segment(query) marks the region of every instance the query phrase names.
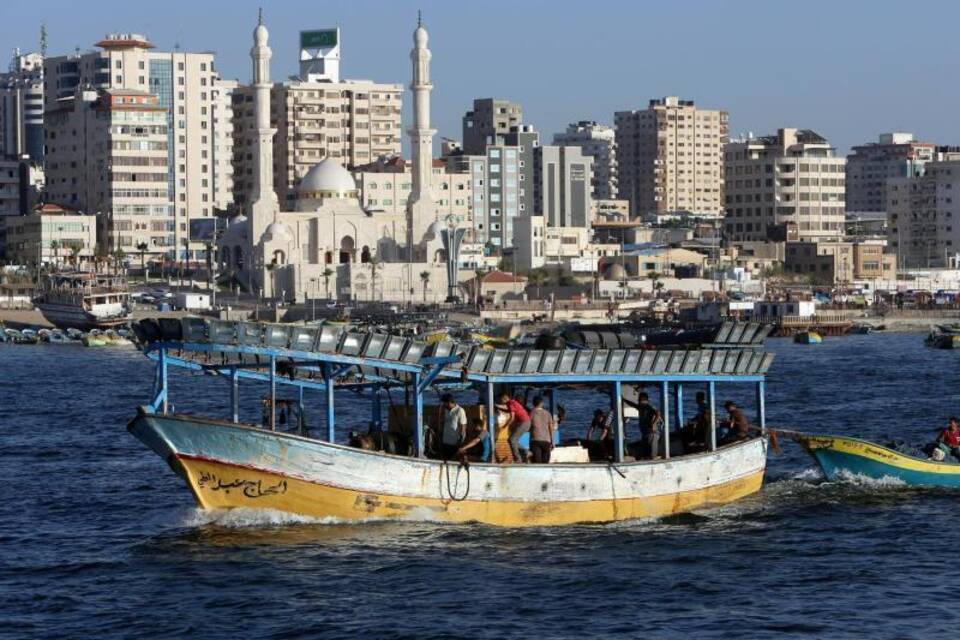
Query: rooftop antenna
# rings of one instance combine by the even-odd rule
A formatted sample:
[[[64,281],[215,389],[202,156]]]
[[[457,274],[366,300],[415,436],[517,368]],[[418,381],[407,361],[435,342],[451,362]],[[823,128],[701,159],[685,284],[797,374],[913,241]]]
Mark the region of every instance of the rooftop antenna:
[[[42,57],[46,59],[47,53],[47,48],[48,42],[47,31],[45,23],[42,22],[40,32],[40,52]]]

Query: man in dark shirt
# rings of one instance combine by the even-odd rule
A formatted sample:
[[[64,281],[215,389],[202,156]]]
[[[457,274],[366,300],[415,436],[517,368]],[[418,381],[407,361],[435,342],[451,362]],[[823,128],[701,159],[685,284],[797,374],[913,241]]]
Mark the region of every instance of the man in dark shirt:
[[[749,437],[749,423],[746,417],[733,401],[727,401],[724,406],[728,413],[728,419],[722,423],[728,430],[727,434],[722,440],[720,444],[725,444],[745,440]]]
[[[650,404],[648,394],[640,391],[636,408],[645,459],[656,459],[659,454],[659,447],[660,435],[663,424],[663,420],[659,411]]]

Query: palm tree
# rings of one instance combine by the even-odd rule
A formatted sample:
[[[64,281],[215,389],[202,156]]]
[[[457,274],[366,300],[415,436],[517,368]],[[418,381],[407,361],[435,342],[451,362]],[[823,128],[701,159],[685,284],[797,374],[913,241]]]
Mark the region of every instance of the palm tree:
[[[59,261],[59,251],[60,243],[54,239],[50,244],[50,247],[54,254],[54,267],[56,268]]]
[[[483,269],[477,268],[475,271],[476,282],[475,293],[475,303],[478,308],[480,306],[481,290],[481,280],[485,272]]]
[[[70,261],[74,268],[74,270],[78,268],[79,261],[79,257],[81,250],[80,246],[71,243],[70,248]]]
[[[660,292],[664,286],[662,282],[660,282],[661,275],[655,271],[648,272],[648,277],[652,282],[652,288],[654,292],[656,299],[659,299]]]
[[[534,269],[529,272],[529,283],[536,287],[537,295],[537,300],[541,299],[541,287],[549,282],[549,276],[543,269]]]
[[[427,288],[431,275],[429,271],[422,271],[419,275],[422,283],[423,291],[423,300],[425,304],[427,300]]]
[[[328,267],[323,272],[323,279],[324,277],[326,295],[327,299],[330,299],[329,286],[331,276],[334,274],[334,271]]]
[[[149,279],[148,273],[145,264],[145,254],[148,247],[148,243],[142,242],[136,245],[136,247],[140,254],[141,266],[143,273],[144,279],[144,283],[148,283]]]
[[[371,273],[371,300],[376,300],[376,289],[377,271],[382,268],[381,260],[375,255],[370,257],[368,264],[370,265]]]

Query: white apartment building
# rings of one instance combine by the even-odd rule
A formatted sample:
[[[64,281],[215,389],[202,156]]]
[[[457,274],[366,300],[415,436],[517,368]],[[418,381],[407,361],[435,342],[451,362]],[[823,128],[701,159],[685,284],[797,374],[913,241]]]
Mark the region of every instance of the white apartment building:
[[[600,259],[606,257],[617,257],[620,253],[620,245],[613,243],[598,243],[593,240],[591,229],[582,227],[549,227],[545,217],[536,215],[519,217],[515,223],[514,263],[517,270],[521,272],[544,267],[562,267],[570,272],[584,274],[598,272]]]
[[[281,206],[292,210],[296,197],[296,186],[309,169],[327,157],[334,158],[345,167],[351,168],[370,163],[381,157],[400,155],[402,138],[401,121],[403,86],[399,84],[384,84],[361,80],[347,80],[339,82],[311,82],[294,80],[274,84],[271,91],[271,126],[277,130],[274,139],[274,184]],[[253,152],[257,133],[253,102],[254,88],[242,85],[233,92],[234,128],[234,181],[237,204],[244,206],[249,203],[253,187],[254,165]]]
[[[352,173],[360,194],[363,206],[366,210],[398,214],[405,214],[412,189],[412,172],[406,161],[397,157],[389,161],[376,163],[359,167]],[[472,228],[473,222],[472,199],[472,182],[470,174],[463,172],[449,172],[445,161],[434,161],[430,183],[433,201],[437,208],[439,218],[444,219],[451,214],[457,218],[459,226]]]
[[[0,221],[5,228],[7,260],[17,264],[37,264],[38,259],[42,264],[66,265],[90,260],[95,254],[97,239],[97,222],[94,216],[81,214],[55,205],[45,205],[24,216],[10,217]]]
[[[216,210],[226,210],[232,205],[234,188],[233,148],[234,140],[233,114],[232,103],[233,93],[239,86],[238,81],[217,79],[211,92],[213,113],[211,138],[212,142],[212,173],[214,200],[213,205]]]
[[[592,197],[596,200],[602,199],[607,200],[618,198],[618,173],[615,130],[611,127],[591,121],[582,121],[568,125],[564,133],[554,134],[553,145],[580,147],[584,155],[592,157]]]
[[[39,165],[43,160],[43,56],[39,53],[22,54],[17,49],[9,66],[8,72],[0,75],[0,155],[16,157],[28,156],[30,160]]]
[[[544,145],[536,149],[535,158],[535,183],[534,188],[535,212],[545,218],[548,227],[580,227],[585,228],[589,226],[593,205],[591,186],[591,158],[583,153],[579,146],[564,146]]]
[[[172,258],[177,247],[178,228],[181,217],[176,214],[169,183],[172,172],[169,165],[169,112],[154,94],[143,91],[117,89],[78,91],[74,98],[57,100],[57,108],[46,111],[46,201],[85,214],[95,214],[99,227],[98,237],[103,247],[110,252],[121,250],[131,255],[140,243],[147,243],[150,256]]]
[[[174,206],[173,245],[167,248],[182,258],[189,236],[189,220],[195,218],[212,217],[218,204],[230,202],[231,195],[227,181],[214,180],[215,141],[213,120],[216,111],[223,112],[224,104],[217,106],[216,85],[219,77],[214,65],[214,53],[160,52],[141,34],[110,34],[95,45],[101,50],[47,58],[44,63],[44,104],[47,111],[57,110],[59,100],[72,98],[78,89],[100,89],[140,91],[156,96],[158,106],[166,110],[168,123],[168,195]],[[189,243],[190,257],[197,257],[205,250],[203,243]],[[91,207],[84,202],[76,205],[88,211]]]
[[[619,198],[631,200],[632,216],[653,216],[683,212],[710,219],[717,219],[723,216],[723,148],[728,139],[728,113],[724,111],[698,108],[694,102],[672,96],[651,100],[646,110],[621,111],[615,114]]]
[[[887,231],[888,245],[896,250],[900,267],[908,269],[919,268],[944,268],[957,266],[960,253],[960,159],[928,163],[921,177],[893,179],[888,182],[888,197],[887,206],[888,222]]]
[[[726,214],[724,225],[726,237],[734,241],[751,240],[815,240],[836,238],[844,236],[845,158],[837,157],[834,149],[827,140],[814,131],[783,128],[774,135],[731,142],[726,146],[725,187]]]

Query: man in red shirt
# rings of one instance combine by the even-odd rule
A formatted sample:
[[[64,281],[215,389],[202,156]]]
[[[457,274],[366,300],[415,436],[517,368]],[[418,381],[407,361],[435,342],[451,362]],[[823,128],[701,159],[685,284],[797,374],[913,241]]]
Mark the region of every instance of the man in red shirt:
[[[515,463],[525,462],[520,453],[519,440],[523,434],[530,430],[530,418],[529,414],[523,405],[517,400],[513,398],[507,393],[503,393],[500,399],[500,403],[497,408],[510,414],[510,419],[506,427],[510,429],[509,442],[513,458]]]
[[[948,449],[950,454],[954,456],[956,459],[960,460],[960,426],[956,417],[950,416],[947,428],[943,430],[937,439],[937,442]]]

